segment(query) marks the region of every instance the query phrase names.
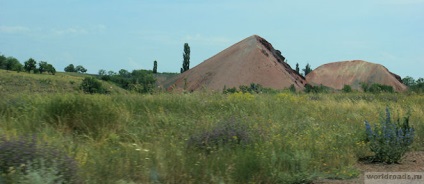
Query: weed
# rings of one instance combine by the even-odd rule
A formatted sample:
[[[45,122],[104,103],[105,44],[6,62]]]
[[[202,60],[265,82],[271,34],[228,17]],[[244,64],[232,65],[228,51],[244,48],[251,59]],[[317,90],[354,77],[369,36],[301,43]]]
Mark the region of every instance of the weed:
[[[384,120],[380,122],[379,126],[375,125],[373,130],[370,125],[366,120],[365,123],[367,139],[369,143],[371,151],[375,153],[375,156],[373,157],[374,161],[389,163],[398,163],[402,158],[402,157],[409,148],[413,141],[414,137],[414,129],[409,124],[409,117],[405,117],[403,122],[398,121],[393,123],[390,114],[389,108],[386,108],[386,116]]]

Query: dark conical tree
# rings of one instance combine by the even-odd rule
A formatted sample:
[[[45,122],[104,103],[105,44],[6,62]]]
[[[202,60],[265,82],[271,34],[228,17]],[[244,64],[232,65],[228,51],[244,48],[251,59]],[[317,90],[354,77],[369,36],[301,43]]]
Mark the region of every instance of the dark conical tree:
[[[153,69],[153,73],[157,73],[157,62],[155,59]]]
[[[305,76],[311,72],[312,70],[309,64],[309,62],[305,67],[305,68],[301,70],[304,72],[304,76]]]
[[[299,64],[297,62],[296,65],[296,71],[299,75],[300,69],[299,68]]]
[[[190,60],[190,48],[187,42],[186,44],[185,42],[184,47],[183,60],[183,64],[181,69],[181,73],[185,72],[185,71],[189,70]]]

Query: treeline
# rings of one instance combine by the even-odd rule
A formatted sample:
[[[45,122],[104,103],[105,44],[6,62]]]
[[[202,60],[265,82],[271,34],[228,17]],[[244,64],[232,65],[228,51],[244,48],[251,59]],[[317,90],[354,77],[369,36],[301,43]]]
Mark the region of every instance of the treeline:
[[[403,77],[402,82],[407,86],[408,86],[410,92],[423,93],[424,91],[424,78],[419,78],[416,80],[413,78],[409,76],[408,76],[404,78]]]
[[[117,73],[113,71],[106,72],[106,70],[100,70],[98,74],[99,79],[100,79],[104,81],[109,81],[114,83],[120,87],[127,90],[136,92],[141,93],[150,93],[154,91],[156,81],[155,77],[153,75],[153,71],[149,70],[134,70],[130,72],[124,69],[119,70],[119,72]]]
[[[21,72],[36,73],[42,74],[42,73],[46,72],[50,74],[55,75],[56,71],[56,69],[50,64],[45,61],[40,61],[37,66],[37,61],[32,58],[30,58],[22,64],[19,61],[19,60],[13,57],[7,57],[3,55],[0,55],[0,69],[4,69],[4,70]]]

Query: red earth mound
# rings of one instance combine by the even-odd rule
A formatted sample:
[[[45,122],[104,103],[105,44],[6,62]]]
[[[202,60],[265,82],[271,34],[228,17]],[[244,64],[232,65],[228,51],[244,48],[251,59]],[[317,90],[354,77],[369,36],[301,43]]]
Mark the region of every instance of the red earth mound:
[[[228,88],[237,87],[244,85],[249,85],[253,83],[259,84],[265,87],[276,89],[281,89],[288,88],[293,84],[297,90],[302,90],[306,82],[304,78],[291,68],[288,64],[284,62],[285,58],[282,56],[280,51],[274,49],[272,45],[267,41],[259,36],[253,35],[233,45],[201,63],[195,67],[169,80],[164,83],[168,90],[184,89],[189,91],[193,91],[202,89],[218,91],[223,90],[224,87]]]
[[[310,73],[306,76],[306,80],[309,84],[314,85],[322,85],[330,87],[336,89],[342,89],[346,85],[350,85],[352,89],[361,90],[361,83],[372,84],[377,83],[379,84],[392,86],[395,91],[403,91],[408,88],[401,82],[400,76],[390,72],[387,68],[382,65],[368,62],[360,60],[353,60],[351,61],[347,61],[335,62],[322,65],[317,68]]]

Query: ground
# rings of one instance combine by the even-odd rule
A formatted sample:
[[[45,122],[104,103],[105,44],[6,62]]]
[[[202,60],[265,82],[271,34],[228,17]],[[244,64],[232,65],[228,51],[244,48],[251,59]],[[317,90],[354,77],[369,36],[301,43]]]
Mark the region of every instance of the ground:
[[[406,153],[404,158],[401,163],[397,164],[370,163],[366,161],[361,161],[356,164],[356,167],[360,170],[362,174],[357,178],[346,180],[339,180],[321,179],[313,183],[318,184],[327,184],[325,183],[334,184],[346,184],[344,183],[353,184],[359,184],[364,182],[364,172],[424,172],[424,151],[417,151],[411,152]]]

